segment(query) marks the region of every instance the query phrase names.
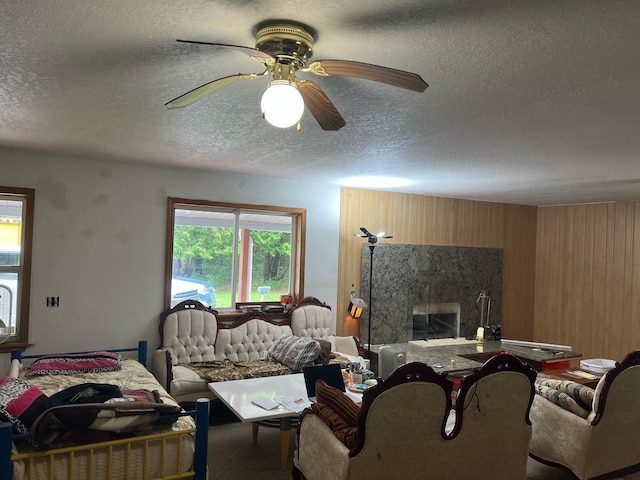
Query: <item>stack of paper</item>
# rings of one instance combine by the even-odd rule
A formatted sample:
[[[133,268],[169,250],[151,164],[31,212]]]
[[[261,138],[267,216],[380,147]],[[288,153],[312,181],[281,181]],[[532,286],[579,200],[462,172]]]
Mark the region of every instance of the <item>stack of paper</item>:
[[[278,403],[286,408],[291,411],[298,413],[311,406],[311,402],[307,399],[300,396],[291,396],[289,397],[278,397],[275,399]]]

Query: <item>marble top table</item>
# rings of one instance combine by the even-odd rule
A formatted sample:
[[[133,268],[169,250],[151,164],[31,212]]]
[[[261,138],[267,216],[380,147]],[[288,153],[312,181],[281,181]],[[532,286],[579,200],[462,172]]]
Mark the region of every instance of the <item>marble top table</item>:
[[[539,371],[543,370],[543,364],[551,364],[580,358],[581,354],[570,351],[558,351],[538,350],[534,348],[504,344],[500,341],[484,341],[468,340],[462,339],[441,339],[382,345],[371,345],[372,364],[376,362],[381,347],[390,347],[406,353],[406,363],[417,361],[425,363],[433,368],[437,372],[443,372],[452,375],[467,373],[472,369],[480,367],[494,353],[505,352],[513,355],[521,359],[535,369]]]

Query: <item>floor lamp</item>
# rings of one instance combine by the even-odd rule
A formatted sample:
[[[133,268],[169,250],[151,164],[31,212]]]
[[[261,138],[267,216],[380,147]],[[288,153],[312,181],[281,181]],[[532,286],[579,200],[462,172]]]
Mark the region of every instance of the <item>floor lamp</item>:
[[[373,255],[375,247],[379,238],[394,238],[391,236],[383,232],[375,235],[370,232],[364,227],[360,227],[362,234],[355,234],[356,236],[368,239],[370,254],[369,283],[369,293],[368,316],[368,327],[367,350],[367,358],[371,359],[371,345],[372,309],[373,300],[372,297],[372,287],[373,265]]]

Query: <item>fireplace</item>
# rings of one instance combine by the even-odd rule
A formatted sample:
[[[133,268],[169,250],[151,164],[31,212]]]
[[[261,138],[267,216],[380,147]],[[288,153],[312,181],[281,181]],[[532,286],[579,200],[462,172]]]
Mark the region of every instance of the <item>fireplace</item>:
[[[370,268],[372,256],[368,244],[364,243],[362,247],[362,273],[361,296],[370,307],[372,344],[403,343],[414,339],[460,337],[474,337],[482,320],[481,309],[477,302],[479,292],[491,292],[491,311],[490,324],[501,325],[502,264],[503,254],[502,249],[477,247],[414,245],[379,243],[375,248],[372,273]],[[366,344],[368,340],[368,322],[362,322],[361,341]],[[371,273],[371,300],[368,294]]]
[[[412,340],[423,340],[443,338],[456,338],[460,336],[460,303],[430,303],[417,305],[413,308],[412,317]]]

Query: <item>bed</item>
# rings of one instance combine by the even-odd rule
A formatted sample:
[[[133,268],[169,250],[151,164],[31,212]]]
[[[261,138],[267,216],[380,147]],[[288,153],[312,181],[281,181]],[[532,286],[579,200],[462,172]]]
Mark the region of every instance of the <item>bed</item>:
[[[97,352],[75,352],[44,357],[40,355],[21,355],[20,351],[12,352],[11,372],[0,381],[18,383],[25,388],[43,393],[37,399],[59,399],[71,391],[104,393],[88,386],[119,390],[121,394],[103,404],[94,402],[100,397],[90,398],[93,403],[54,405],[48,404],[29,425],[28,433],[16,433],[22,426],[15,417],[9,422],[0,423],[0,478],[14,480],[82,479],[107,480],[125,479],[132,480],[160,479],[169,480],[187,478],[205,480],[207,476],[207,463],[209,404],[208,399],[199,399],[194,410],[184,411],[146,368],[147,343],[141,340],[137,348],[104,350],[90,360],[95,361],[118,357],[118,368],[96,368],[99,372],[75,372],[47,370],[60,357],[85,358]],[[86,414],[91,420],[91,430],[84,429]],[[30,408],[38,402],[31,400]],[[131,358],[136,353],[137,359]]]

